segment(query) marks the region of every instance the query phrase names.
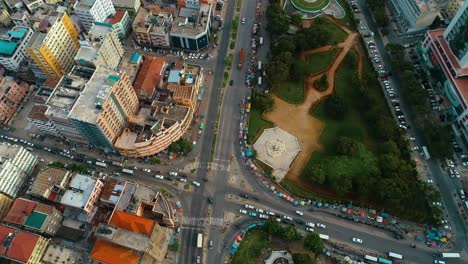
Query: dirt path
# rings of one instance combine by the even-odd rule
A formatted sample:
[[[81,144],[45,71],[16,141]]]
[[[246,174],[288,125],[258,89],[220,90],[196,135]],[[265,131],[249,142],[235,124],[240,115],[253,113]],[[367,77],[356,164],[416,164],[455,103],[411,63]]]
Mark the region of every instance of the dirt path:
[[[305,78],[305,99],[303,103],[298,105],[290,104],[273,94],[273,98],[275,102],[275,106],[274,110],[263,115],[264,119],[285,130],[298,138],[301,150],[291,165],[290,170],[287,175],[288,179],[293,180],[301,186],[313,187],[313,185],[300,179],[300,175],[305,167],[314,151],[321,148],[320,139],[321,134],[326,125],[323,122],[309,114],[310,109],[335,91],[335,76],[338,68],[351,48],[359,46],[358,35],[356,32],[352,32],[334,19],[327,18],[348,34],[344,42],[337,45],[341,50],[336,57],[327,71],[310,75]],[[302,60],[306,60],[308,56],[333,49],[333,46],[329,45],[303,52],[297,56]],[[324,91],[319,91],[314,88],[314,82],[320,78],[323,74],[327,74],[328,89]],[[363,61],[359,49],[356,49],[360,55],[358,66],[361,77],[362,75]]]

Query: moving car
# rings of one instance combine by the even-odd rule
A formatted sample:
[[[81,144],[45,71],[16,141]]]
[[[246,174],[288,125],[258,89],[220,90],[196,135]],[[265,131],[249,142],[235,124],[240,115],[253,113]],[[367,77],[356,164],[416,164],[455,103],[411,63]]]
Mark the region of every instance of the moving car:
[[[247,215],[247,211],[242,209],[241,209],[238,211],[242,214],[243,214]]]
[[[316,226],[324,229],[326,228],[326,225],[319,223],[317,223]]]
[[[196,181],[194,181],[191,183],[195,186],[200,187],[200,183]]]
[[[143,171],[149,173],[151,173],[151,170],[146,168],[144,168]]]
[[[254,209],[254,206],[247,204],[246,204],[243,206],[247,209]]]
[[[294,212],[298,215],[303,216],[303,212],[301,211],[297,210]]]
[[[362,239],[356,238],[352,238],[352,241],[356,243],[362,244]]]
[[[164,176],[160,175],[155,175],[155,178],[162,180],[164,179]]]

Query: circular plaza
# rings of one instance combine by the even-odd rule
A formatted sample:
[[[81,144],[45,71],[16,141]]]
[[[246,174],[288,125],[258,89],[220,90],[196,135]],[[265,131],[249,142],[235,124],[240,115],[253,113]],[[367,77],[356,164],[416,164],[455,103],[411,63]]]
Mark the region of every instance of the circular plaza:
[[[289,0],[292,5],[298,10],[305,13],[318,13],[327,8],[330,2],[330,0]]]

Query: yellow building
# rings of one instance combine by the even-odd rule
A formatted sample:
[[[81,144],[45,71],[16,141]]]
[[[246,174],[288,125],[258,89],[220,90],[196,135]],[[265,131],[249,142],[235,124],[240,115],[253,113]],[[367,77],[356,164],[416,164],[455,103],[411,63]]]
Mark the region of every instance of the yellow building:
[[[463,0],[449,0],[447,4],[444,9],[445,12],[447,16],[447,18],[451,20],[455,15],[463,3]]]
[[[35,74],[36,78],[42,79],[53,78],[59,78],[70,71],[74,64],[74,58],[77,53],[80,46],[78,40],[78,31],[74,26],[68,15],[64,13],[53,23],[51,23],[51,27],[45,28],[41,28],[33,34],[30,41],[27,46],[26,50],[34,62],[37,67],[32,67],[32,69]]]
[[[13,200],[7,196],[1,193],[0,194],[0,219],[4,219],[3,218],[6,214],[10,208],[13,202]]]
[[[4,6],[0,6],[0,25],[5,26],[3,27],[8,27],[11,23],[11,18],[9,13],[6,7]]]

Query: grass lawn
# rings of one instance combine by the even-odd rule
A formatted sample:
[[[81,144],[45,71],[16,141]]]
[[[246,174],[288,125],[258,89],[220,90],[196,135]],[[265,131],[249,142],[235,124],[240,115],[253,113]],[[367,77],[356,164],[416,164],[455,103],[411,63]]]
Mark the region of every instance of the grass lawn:
[[[318,0],[314,2],[310,2],[303,0],[291,0],[292,3],[299,8],[300,8],[306,11],[317,11],[321,10],[328,5],[329,1],[330,0]]]
[[[289,81],[284,83],[279,87],[274,90],[274,92],[277,96],[290,103],[297,104],[299,104],[303,102],[305,97],[304,90],[304,77],[300,79],[302,80],[296,81]]]
[[[311,73],[316,73],[326,69],[332,62],[337,55],[341,50],[342,49],[335,49],[328,51],[324,52],[311,55],[311,56],[307,57],[307,62],[309,66],[310,72]]]
[[[341,7],[345,10],[346,14],[344,18],[339,19],[339,21],[347,25],[349,29],[350,27],[351,29],[351,21],[354,19],[352,13],[349,13],[353,11],[352,10],[347,8],[348,7],[348,3],[345,2],[345,0],[337,0],[337,1]]]
[[[257,263],[257,259],[261,254],[263,250],[270,247],[271,243],[266,232],[261,229],[253,229],[248,232],[243,238],[240,244],[239,248],[233,258],[232,263],[235,264],[253,264]]]
[[[248,142],[252,144],[252,141],[260,130],[264,127],[268,127],[272,126],[272,123],[265,121],[262,117],[262,113],[257,109],[252,106],[250,114],[249,126],[248,131]]]
[[[343,30],[327,19],[323,18],[320,24],[314,23],[310,26],[313,28],[314,27],[318,27],[325,28],[326,31],[330,32],[331,36],[330,37],[330,43],[328,44],[332,45],[337,44],[342,42],[346,39],[347,35]]]

